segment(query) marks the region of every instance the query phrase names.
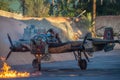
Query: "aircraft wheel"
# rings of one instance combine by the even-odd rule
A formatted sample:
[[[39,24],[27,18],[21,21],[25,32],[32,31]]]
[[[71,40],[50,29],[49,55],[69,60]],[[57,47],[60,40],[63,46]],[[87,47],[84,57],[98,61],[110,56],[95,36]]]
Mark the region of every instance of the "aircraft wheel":
[[[78,66],[79,66],[81,70],[86,70],[87,68],[87,61],[84,59],[82,59],[78,61]]]
[[[39,70],[40,72],[41,68],[41,63],[39,63],[37,59],[34,59],[32,63],[32,65],[35,70]]]

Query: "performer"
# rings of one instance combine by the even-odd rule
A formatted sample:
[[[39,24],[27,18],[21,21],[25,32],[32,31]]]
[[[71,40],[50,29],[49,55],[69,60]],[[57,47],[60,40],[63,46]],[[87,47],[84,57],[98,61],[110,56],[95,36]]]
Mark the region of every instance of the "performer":
[[[61,39],[60,38],[58,33],[56,32],[51,28],[47,31],[48,40],[48,44],[49,42],[58,43],[62,43]]]

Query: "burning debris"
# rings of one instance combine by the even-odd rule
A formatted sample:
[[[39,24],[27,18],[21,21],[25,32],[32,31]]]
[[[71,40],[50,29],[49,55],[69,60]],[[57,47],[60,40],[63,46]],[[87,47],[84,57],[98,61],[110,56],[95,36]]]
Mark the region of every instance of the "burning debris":
[[[3,66],[2,67],[0,70],[0,78],[17,78],[28,77],[32,76],[32,77],[41,75],[43,74],[39,71],[40,72],[36,71],[32,73],[24,72],[19,72],[15,70],[11,70],[11,66],[8,65],[5,61],[5,57],[0,56],[0,61],[1,61]]]
[[[4,61],[3,66],[0,71],[0,78],[14,78],[25,77],[29,77],[30,75],[30,73],[26,72],[18,72],[14,70],[11,70],[11,67],[5,62]]]

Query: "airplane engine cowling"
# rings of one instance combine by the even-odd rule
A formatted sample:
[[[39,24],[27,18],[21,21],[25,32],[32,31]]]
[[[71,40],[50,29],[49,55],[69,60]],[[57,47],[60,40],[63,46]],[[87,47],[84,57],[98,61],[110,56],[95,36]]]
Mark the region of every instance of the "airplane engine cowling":
[[[32,42],[31,45],[31,50],[32,48],[31,53],[34,54],[44,54],[45,53],[45,49],[46,43],[40,40],[41,41],[36,41],[35,40],[36,44],[35,46]]]
[[[38,34],[40,35],[35,35],[31,40],[31,46],[30,44],[31,48],[31,53],[34,54],[44,54],[45,52],[45,48],[47,44],[45,39],[46,39],[44,34]]]

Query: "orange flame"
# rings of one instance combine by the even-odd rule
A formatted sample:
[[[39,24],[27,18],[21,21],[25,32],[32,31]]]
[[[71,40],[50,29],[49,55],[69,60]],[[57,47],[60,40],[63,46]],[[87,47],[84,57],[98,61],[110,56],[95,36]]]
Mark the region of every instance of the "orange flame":
[[[26,72],[18,72],[14,70],[10,70],[11,68],[8,64],[4,62],[3,67],[1,69],[0,74],[0,78],[10,78],[23,77],[29,77],[30,75],[30,73]]]

